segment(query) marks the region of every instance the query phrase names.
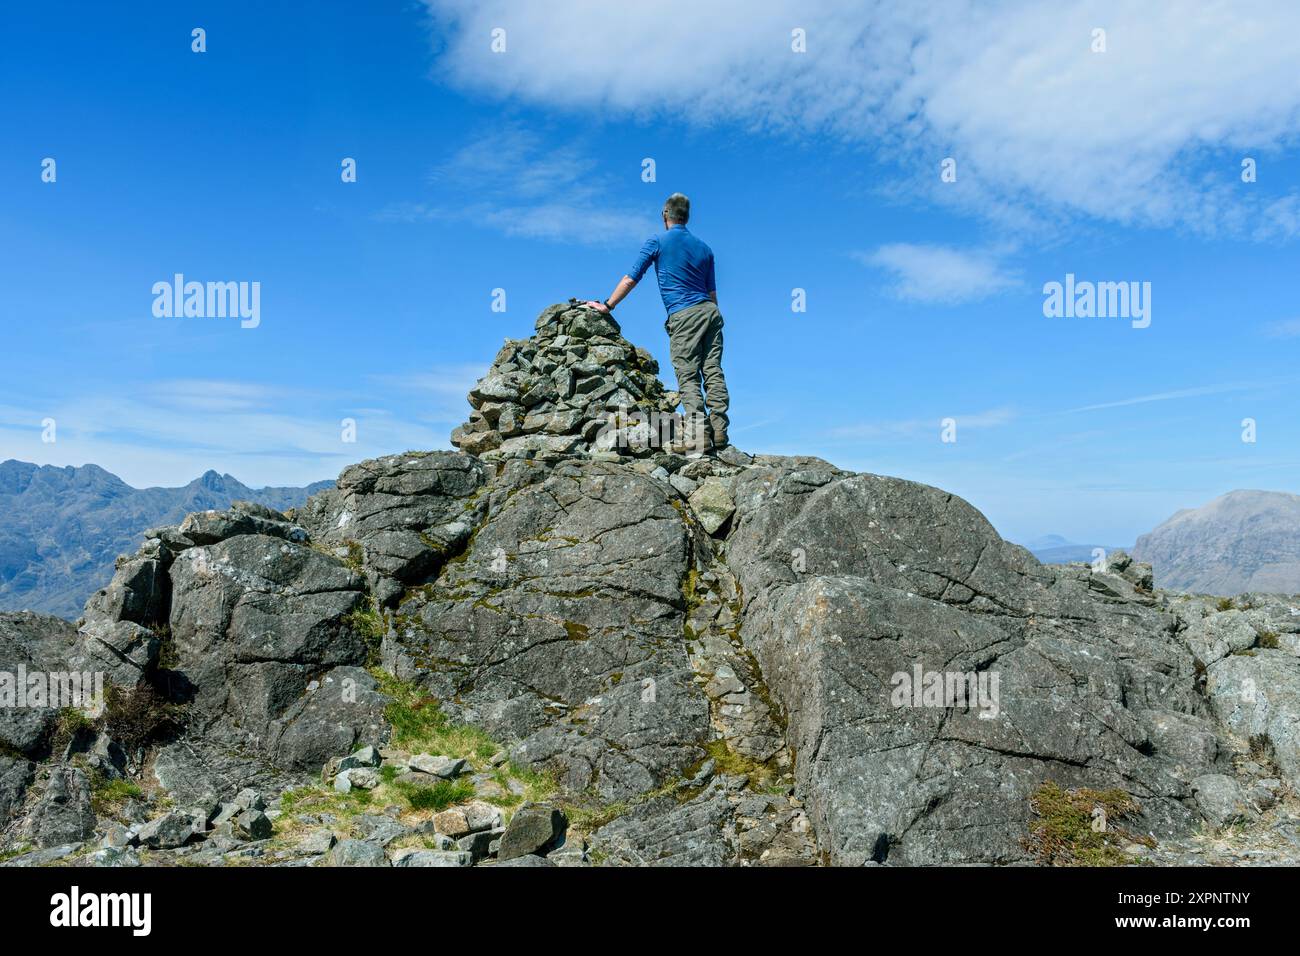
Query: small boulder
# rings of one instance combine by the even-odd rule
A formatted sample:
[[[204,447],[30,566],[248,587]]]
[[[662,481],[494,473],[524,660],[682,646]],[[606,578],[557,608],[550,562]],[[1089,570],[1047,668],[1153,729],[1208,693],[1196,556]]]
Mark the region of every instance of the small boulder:
[[[391,817],[378,814],[362,814],[355,818],[354,826],[361,839],[382,846],[386,846],[395,840],[412,834],[411,828]]]
[[[1238,782],[1232,777],[1222,774],[1205,774],[1191,781],[1197,806],[1205,820],[1217,829],[1236,823],[1244,822],[1255,815],[1253,809],[1249,806]]]
[[[378,749],[371,745],[366,745],[350,755],[340,759],[337,768],[338,772],[355,768],[378,768],[382,761],[382,757]]]
[[[480,831],[464,837],[457,841],[457,845],[460,850],[470,853],[472,858],[476,861],[490,855],[494,844],[498,843],[505,833],[504,827],[495,829]]]
[[[564,814],[558,809],[545,804],[524,804],[513,816],[502,837],[498,857],[504,861],[531,854],[543,855],[558,846],[563,839],[567,824]]]
[[[89,781],[80,769],[69,766],[60,766],[52,770],[44,791],[23,824],[23,838],[37,847],[45,848],[85,841],[94,834],[96,818],[92,805]],[[190,832],[188,818],[181,818],[186,820],[186,833]]]
[[[88,861],[90,866],[119,868],[126,867],[139,867],[141,863],[135,850],[125,847],[104,847],[91,854]]]
[[[503,817],[501,809],[483,801],[474,801],[465,805],[463,809],[470,832],[497,829],[503,825]]]
[[[251,788],[245,788],[236,795],[233,802],[235,806],[242,810],[246,809],[261,810],[266,810],[266,804],[262,795],[257,791]]]
[[[243,811],[234,819],[232,828],[235,835],[247,840],[261,840],[271,838],[273,831],[273,823],[266,813],[257,809],[248,809]]]
[[[376,844],[360,840],[346,839],[337,843],[329,852],[326,858],[326,865],[332,867],[386,867],[390,865],[383,848]]]
[[[168,849],[184,845],[193,834],[193,822],[189,815],[178,811],[170,811],[141,827],[136,836],[136,840],[139,845],[153,849]]]
[[[337,842],[334,834],[326,829],[308,833],[298,844],[298,848],[301,852],[314,855],[324,854],[330,851]]]
[[[356,767],[342,771],[335,777],[334,790],[343,793],[349,793],[353,788],[371,790],[378,786],[381,780],[379,773],[375,769],[368,767]]]
[[[442,834],[453,839],[459,838],[472,832],[464,810],[460,808],[450,808],[434,815],[433,820],[434,827],[437,833]]]
[[[467,867],[472,865],[471,853],[460,851],[412,850],[398,855],[394,865],[400,867]]]
[[[701,524],[710,535],[716,534],[728,521],[735,512],[735,504],[727,480],[712,476],[704,479],[697,489],[691,493],[688,500]]]
[[[553,867],[557,865],[550,860],[544,857],[529,854],[501,861],[497,865],[501,866],[516,867]]]
[[[426,754],[419,754],[409,758],[408,765],[411,770],[433,775],[446,779],[451,779],[463,772],[467,761],[462,758],[455,758]]]

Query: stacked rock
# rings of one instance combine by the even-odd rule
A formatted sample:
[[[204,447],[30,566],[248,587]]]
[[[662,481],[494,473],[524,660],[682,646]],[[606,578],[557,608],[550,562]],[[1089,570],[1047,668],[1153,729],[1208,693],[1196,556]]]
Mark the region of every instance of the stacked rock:
[[[566,457],[644,457],[667,449],[680,432],[680,418],[674,414],[678,398],[657,379],[658,364],[649,352],[626,341],[615,318],[573,300],[547,307],[537,319],[535,335],[527,339],[507,339],[486,375],[472,389],[467,397],[473,409],[467,422],[453,430],[450,442],[460,450],[488,460],[519,458],[550,460]]]

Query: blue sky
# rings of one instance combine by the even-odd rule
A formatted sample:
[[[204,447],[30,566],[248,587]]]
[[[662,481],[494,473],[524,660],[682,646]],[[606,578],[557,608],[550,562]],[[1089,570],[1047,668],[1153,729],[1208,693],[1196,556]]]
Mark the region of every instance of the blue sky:
[[[1170,514],[1239,487],[1297,492],[1300,229],[1300,13],[1293,4],[951,3],[562,3],[377,2],[298,5],[247,3],[31,4],[7,10],[0,40],[0,226],[6,373],[0,389],[0,458],[104,466],[136,485],[179,484],[213,467],[252,485],[308,483],[373,454],[442,446],[468,409],[463,395],[506,337],[525,337],[542,307],[573,295],[602,298],[629,267],[669,191],[693,197],[693,228],[716,252],[736,444],[750,451],[818,454],[844,467],[917,479],[965,496],[1013,541],[1053,532],[1090,543],[1127,544]],[[1082,280],[1150,282],[1151,327],[1136,330],[1126,318],[1045,318],[1043,286],[1070,273]],[[154,317],[152,286],[178,272],[193,280],[260,282],[262,321]],[[626,335],[668,362],[658,291],[647,281],[617,313]],[[357,182],[340,181],[342,158],[357,160]],[[1242,158],[1256,160],[1257,182],[1241,182]],[[206,29],[207,52],[191,52],[193,28]],[[957,182],[940,181],[944,158],[957,160]],[[342,441],[342,419],[357,420],[357,442]],[[957,441],[941,442],[942,419],[956,420]],[[806,289],[807,312],[790,310],[794,288]],[[506,289],[507,312],[491,311],[494,288]],[[1242,419],[1256,420],[1257,441],[1242,442]],[[40,180],[45,157],[57,161],[55,183]],[[656,182],[642,181],[644,158],[655,159]],[[505,53],[490,49],[495,28],[505,29]],[[42,441],[44,419],[56,421],[56,442]],[[804,30],[806,53],[792,50],[792,30]]]

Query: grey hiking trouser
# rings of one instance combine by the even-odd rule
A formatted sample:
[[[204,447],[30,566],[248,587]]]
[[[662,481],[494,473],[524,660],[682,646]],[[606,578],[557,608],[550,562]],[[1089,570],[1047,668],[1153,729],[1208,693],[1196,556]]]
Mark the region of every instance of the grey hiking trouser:
[[[705,301],[673,313],[667,317],[665,327],[670,339],[670,357],[675,370],[681,403],[689,432],[705,420],[705,399],[701,393],[701,380],[707,397],[707,422],[712,432],[713,443],[720,448],[728,443],[728,418],[729,396],[721,365],[723,346],[723,317],[713,301]]]

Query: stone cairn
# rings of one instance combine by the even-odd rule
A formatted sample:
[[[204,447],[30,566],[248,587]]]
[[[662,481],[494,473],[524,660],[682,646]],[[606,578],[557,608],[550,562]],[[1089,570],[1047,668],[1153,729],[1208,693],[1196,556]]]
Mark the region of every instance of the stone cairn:
[[[682,417],[675,412],[679,396],[666,390],[657,377],[659,365],[649,352],[626,341],[614,316],[585,307],[574,298],[567,303],[548,306],[537,319],[535,335],[527,339],[507,339],[488,372],[467,395],[473,409],[467,422],[453,430],[450,442],[460,450],[490,461],[514,458],[545,460],[573,457],[615,460],[625,457],[643,458],[667,451],[690,451],[683,441]]]

